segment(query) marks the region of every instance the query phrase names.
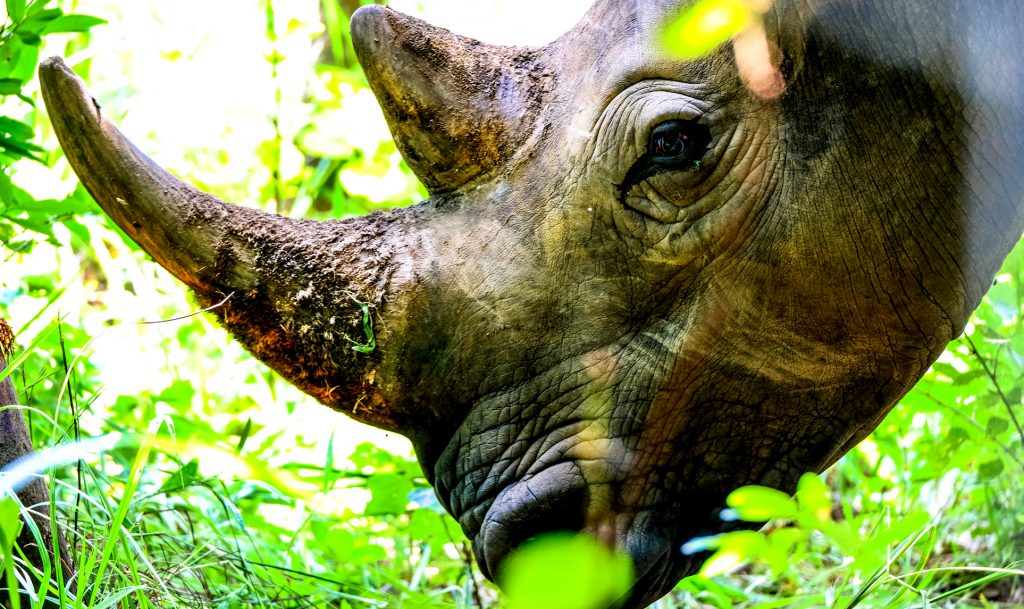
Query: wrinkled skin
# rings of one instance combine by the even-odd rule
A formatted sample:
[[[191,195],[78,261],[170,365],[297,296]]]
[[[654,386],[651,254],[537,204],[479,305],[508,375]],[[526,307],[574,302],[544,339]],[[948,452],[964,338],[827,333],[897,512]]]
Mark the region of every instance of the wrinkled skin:
[[[484,573],[493,577],[507,553],[533,535],[559,529],[583,530],[631,556],[638,579],[625,607],[652,603],[698,565],[678,550],[684,541],[722,528],[717,515],[730,489],[753,482],[791,491],[803,471],[821,471],[866,435],[959,333],[1022,228],[1022,70],[1017,42],[1024,33],[1023,11],[1012,1],[778,0],[766,16],[754,61],[729,44],[698,60],[671,59],[658,49],[660,26],[690,3],[686,1],[603,0],[572,31],[541,49],[497,48],[464,39],[379,7],[362,8],[352,21],[355,46],[403,153],[432,194],[420,206],[347,222],[305,223],[237,209],[172,180],[123,140],[58,60],[41,71],[47,105],[67,156],[99,203],[153,256],[210,303],[233,296],[216,314],[252,352],[328,406],[410,437],[439,497],[470,537]],[[354,353],[343,337],[359,336],[359,301],[373,305],[378,348],[369,355]],[[681,132],[688,136],[682,152],[672,144]]]

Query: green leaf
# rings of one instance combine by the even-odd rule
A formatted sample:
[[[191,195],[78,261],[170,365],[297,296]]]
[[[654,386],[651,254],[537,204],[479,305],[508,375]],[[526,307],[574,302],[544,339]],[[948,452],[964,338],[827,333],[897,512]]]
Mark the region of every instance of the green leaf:
[[[30,140],[34,138],[34,130],[32,126],[17,120],[4,116],[0,116],[0,132],[11,138],[25,140]]]
[[[34,201],[22,207],[28,211],[48,214],[56,216],[62,216],[79,215],[87,213],[98,212],[99,208],[85,190],[79,187],[69,196],[61,200],[48,199]]]
[[[21,89],[23,86],[23,81],[19,79],[9,78],[0,79],[0,95],[14,95],[20,93]]]
[[[510,609],[593,609],[611,605],[628,591],[634,580],[631,560],[621,555],[613,554],[607,547],[591,537],[563,533],[543,536],[527,544],[512,554],[502,565],[498,575],[501,587],[507,593]]]
[[[49,22],[43,29],[41,33],[44,35],[60,33],[83,32],[88,30],[93,27],[107,23],[105,19],[87,15],[71,14],[58,17]]]
[[[235,453],[240,455],[243,450],[246,442],[251,432],[253,424],[251,416],[249,417],[240,435],[240,437],[236,447]]]
[[[23,523],[20,516],[20,511],[18,503],[12,497],[4,496],[0,498],[0,539],[6,547],[0,547],[0,556],[9,552],[15,540],[20,533]]]
[[[699,0],[688,8],[665,28],[662,39],[664,49],[671,54],[684,59],[692,59],[710,54],[715,48],[738,34],[750,24],[754,17],[751,8],[741,0]]]
[[[809,524],[831,520],[831,511],[832,505],[830,488],[814,473],[805,473],[800,479],[798,483],[797,497],[799,505],[801,520],[810,520]]]
[[[408,495],[414,488],[412,481],[407,476],[396,474],[377,474],[368,478],[366,482],[366,487],[372,494],[372,500],[366,505],[365,515],[395,515],[405,513],[409,502]]]
[[[63,318],[58,318],[49,324],[38,334],[33,342],[26,349],[10,360],[5,368],[0,373],[0,382],[7,378],[10,374],[20,366],[22,362],[38,349],[43,342],[59,325],[63,320]]]
[[[49,21],[63,14],[62,8],[47,8],[48,0],[40,2],[38,1],[32,3],[28,8],[27,13],[27,22]]]
[[[991,438],[997,436],[1009,428],[1009,420],[1000,417],[994,416],[988,420],[986,427],[986,435]]]
[[[6,6],[8,15],[12,22],[17,23],[23,20],[25,15],[26,1],[24,0],[6,0]]]
[[[979,467],[978,472],[980,478],[985,479],[991,479],[997,477],[1005,468],[1005,464],[1001,458],[996,458],[996,459],[982,463]]]
[[[199,465],[197,459],[193,459],[169,476],[158,492],[161,493],[168,493],[183,489],[202,481],[199,475]]]
[[[766,521],[775,518],[781,518],[790,519],[796,517],[798,511],[796,502],[788,495],[776,489],[761,486],[751,485],[736,489],[728,496],[726,502],[733,509],[740,520],[755,522]]]
[[[42,159],[36,153],[44,151],[44,149],[33,143],[5,137],[0,134],[0,148],[15,157],[27,158],[42,162]]]
[[[177,380],[155,397],[155,400],[163,402],[179,410],[188,410],[191,406],[192,400],[196,393],[195,389],[190,382],[183,380]]]
[[[21,41],[26,45],[37,46],[41,44],[42,38],[39,34],[28,31],[29,30],[19,29],[16,33]]]
[[[769,544],[766,536],[758,532],[752,531],[732,531],[718,536],[718,548],[714,554],[704,562],[700,572],[703,576],[710,577],[727,573],[742,564],[762,557]]]
[[[19,37],[12,37],[6,39],[0,47],[0,79],[15,79],[21,82],[26,82],[34,77],[40,50],[38,45],[25,44]]]

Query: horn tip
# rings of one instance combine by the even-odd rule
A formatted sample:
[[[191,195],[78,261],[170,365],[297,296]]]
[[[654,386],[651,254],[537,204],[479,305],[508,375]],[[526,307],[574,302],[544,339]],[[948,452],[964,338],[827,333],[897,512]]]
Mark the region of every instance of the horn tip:
[[[58,83],[63,80],[79,80],[78,76],[73,71],[65,62],[63,58],[55,55],[46,59],[39,64],[38,73],[43,86],[51,86]]]
[[[51,115],[68,111],[73,109],[93,108],[97,114],[100,106],[88,90],[84,82],[65,62],[61,56],[52,56],[40,63],[38,70],[44,101]]]
[[[375,42],[379,42],[381,28],[386,22],[388,9],[381,5],[371,4],[362,6],[353,13],[350,22],[350,30],[353,42],[358,47],[368,47]]]

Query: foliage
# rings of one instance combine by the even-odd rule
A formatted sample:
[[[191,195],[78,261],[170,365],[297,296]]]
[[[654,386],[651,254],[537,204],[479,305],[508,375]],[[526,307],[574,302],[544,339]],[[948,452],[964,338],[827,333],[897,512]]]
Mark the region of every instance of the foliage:
[[[56,12],[55,1],[10,2],[0,44],[0,93],[8,96],[0,123],[0,239],[6,248],[0,273],[0,316],[13,321],[22,349],[10,366],[38,447],[72,446],[40,455],[52,471],[51,486],[79,571],[78,594],[60,602],[75,607],[500,607],[506,604],[473,566],[468,542],[437,503],[407,444],[331,415],[253,361],[190,302],[186,294],[106,221],[72,177],[38,111],[32,76],[41,45],[54,44],[52,34],[94,26],[98,20]],[[966,331],[874,433],[824,476],[805,478],[795,500],[764,489],[742,489],[729,499],[738,520],[773,520],[762,532],[738,531],[688,544],[687,551],[715,550],[704,574],[686,580],[657,607],[945,606],[1022,603],[1019,560],[1024,556],[1024,456],[1020,378],[1024,377],[1024,253],[1018,246]],[[207,144],[174,158],[173,134],[158,129],[144,138],[182,176],[231,200],[297,215],[327,219],[415,201],[422,193],[389,140],[369,90],[352,61],[346,15],[324,0],[325,27],[289,3],[252,0],[255,27],[233,26],[266,45],[258,74],[273,83],[268,105],[248,114],[250,123],[211,133],[214,140],[245,137],[258,160]],[[9,551],[14,504],[0,501],[0,576],[55,598],[61,589],[42,590],[47,574],[26,575],[23,558]],[[111,77],[95,74],[109,115],[130,120],[145,112],[130,84],[133,58]],[[568,546],[521,559],[523,572],[552,573],[551,563],[618,564],[584,542],[568,541]],[[152,52],[169,69],[190,56],[202,57],[201,41],[153,39]],[[90,70],[82,36],[71,36],[56,47],[81,72]],[[307,74],[301,50],[321,36],[330,41],[324,64]],[[547,601],[569,588],[560,579],[538,593]],[[536,606],[529,585],[507,604]],[[373,328],[367,324],[358,347],[372,348]],[[969,571],[976,567],[1006,569],[998,572]]]
[[[535,539],[512,554],[502,567],[499,576],[503,589],[507,595],[509,609],[597,609],[607,607],[626,594],[634,581],[632,565],[628,558],[613,553],[600,542],[589,537],[560,533],[552,533]]]
[[[670,54],[683,58],[693,58],[705,56],[717,47],[738,34],[747,27],[756,17],[753,0],[700,0],[692,5],[668,23],[663,32],[663,47]]]
[[[10,166],[19,159],[29,159],[42,163],[45,150],[36,142],[35,128],[20,117],[24,109],[5,103],[0,120],[0,243],[12,252],[26,251],[33,245],[33,239],[16,236],[21,228],[56,242],[52,227],[55,221],[66,220],[69,230],[81,230],[82,226],[73,220],[75,215],[94,210],[95,206],[84,190],[78,189],[61,200],[38,200],[11,181]],[[67,14],[51,0],[7,0],[5,18],[0,29],[0,96],[17,98],[31,111],[36,102],[22,91],[35,74],[44,37],[61,33],[84,32],[105,21],[88,15]]]

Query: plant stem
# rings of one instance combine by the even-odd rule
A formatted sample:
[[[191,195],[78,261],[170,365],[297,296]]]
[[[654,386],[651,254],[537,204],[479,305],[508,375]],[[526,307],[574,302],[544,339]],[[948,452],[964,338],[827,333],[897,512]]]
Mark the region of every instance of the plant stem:
[[[973,354],[977,359],[998,393],[1002,402],[1006,408],[1013,423],[1017,430],[1023,444],[1024,442],[1024,429],[1015,414],[1012,405],[1000,386],[993,370],[989,367],[987,362],[978,350],[970,337],[965,335],[965,339],[969,346]]]

